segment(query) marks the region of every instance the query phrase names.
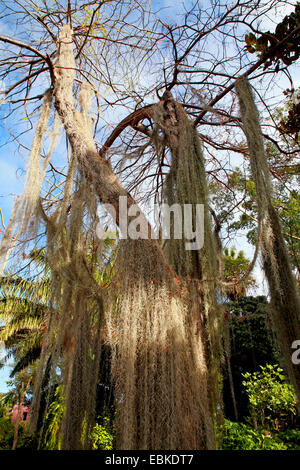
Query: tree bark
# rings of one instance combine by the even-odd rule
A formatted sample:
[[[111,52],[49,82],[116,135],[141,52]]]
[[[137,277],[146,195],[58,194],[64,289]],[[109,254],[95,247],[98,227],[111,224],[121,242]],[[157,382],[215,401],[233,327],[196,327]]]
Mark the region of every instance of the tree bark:
[[[24,390],[22,394],[21,391],[23,388],[23,382],[21,382],[21,385],[19,393],[18,408],[17,418],[16,418],[14,430],[14,436],[12,448],[11,450],[16,450],[18,442],[19,427],[20,425],[21,418],[22,406],[24,399],[29,387],[32,380],[32,377],[30,377]]]
[[[116,223],[119,224],[119,197],[124,196],[127,198],[127,209],[136,203],[127,190],[123,187],[106,159],[97,152],[94,140],[91,135],[87,132],[84,120],[84,116],[76,110],[73,101],[73,84],[74,78],[75,62],[72,44],[72,31],[69,25],[64,25],[59,35],[58,58],[54,68],[54,94],[55,106],[62,122],[73,152],[78,159],[81,168],[88,180],[93,186],[101,202],[106,204],[110,204],[114,207],[116,214]],[[144,242],[149,243],[157,256],[165,266],[167,270],[171,270],[164,254],[160,247],[158,242],[150,237],[152,228],[146,218],[140,210],[141,217],[143,217],[148,228],[148,239]]]
[[[129,209],[135,202],[127,190],[123,188],[120,182],[109,164],[102,155],[98,154],[91,132],[87,132],[84,115],[76,110],[73,103],[73,95],[72,90],[73,86],[75,63],[72,45],[72,29],[66,24],[61,31],[59,37],[58,58],[54,68],[54,88],[53,90],[56,109],[63,124],[66,134],[71,146],[72,150],[78,159],[81,170],[93,187],[97,195],[102,203],[110,203],[114,208],[117,215],[117,225],[119,221],[119,197],[124,195],[127,199],[127,205]],[[156,259],[164,268],[166,272],[172,275],[175,283],[177,278],[175,272],[170,266],[164,253],[160,247],[158,241],[150,237],[144,240],[145,245],[145,256],[151,252],[151,259]],[[141,212],[141,216],[146,219],[149,235],[151,232],[151,227],[145,216]],[[202,393],[207,393],[207,390],[203,390]]]

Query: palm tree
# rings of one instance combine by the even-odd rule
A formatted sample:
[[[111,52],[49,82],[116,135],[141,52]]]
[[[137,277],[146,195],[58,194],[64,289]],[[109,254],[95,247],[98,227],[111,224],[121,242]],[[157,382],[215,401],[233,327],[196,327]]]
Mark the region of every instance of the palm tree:
[[[16,362],[10,375],[13,376],[18,372],[24,369],[35,362],[40,356],[43,335],[46,327],[49,307],[50,291],[50,278],[43,250],[35,250],[28,255],[36,264],[42,267],[44,274],[25,279],[20,276],[6,274],[0,278],[0,321],[2,325],[0,328],[0,341],[4,342],[6,350],[6,354],[2,361],[2,366],[6,364],[9,359],[13,357]]]
[[[51,273],[44,249],[32,250],[28,257],[32,259],[36,267],[40,267],[40,271],[36,276],[25,279],[20,276],[6,274],[5,276],[0,277],[0,323],[4,324],[0,328],[0,342],[4,341],[6,352],[6,356],[2,359],[0,367],[6,364],[11,357],[17,360],[10,375],[13,376],[35,362],[40,357],[43,337],[47,327],[51,289]],[[103,263],[98,264],[94,274],[96,282],[105,288],[109,283],[111,279],[115,256],[116,249],[114,240],[107,238],[104,240]]]

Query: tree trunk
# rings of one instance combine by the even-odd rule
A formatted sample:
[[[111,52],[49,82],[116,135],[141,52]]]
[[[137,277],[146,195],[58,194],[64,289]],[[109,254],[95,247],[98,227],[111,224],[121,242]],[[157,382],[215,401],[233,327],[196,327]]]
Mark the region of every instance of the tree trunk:
[[[12,448],[11,450],[16,450],[18,442],[19,425],[20,425],[22,409],[22,405],[26,394],[32,380],[32,377],[30,377],[23,393],[21,393],[21,391],[24,385],[22,381],[20,390],[19,394],[18,407],[18,411],[17,416],[15,423],[14,432],[14,436]]]
[[[300,409],[300,367],[292,362],[292,344],[300,338],[300,299],[295,278],[293,274],[278,214],[272,203],[272,187],[268,163],[264,147],[264,143],[259,121],[259,115],[249,82],[244,78],[237,81],[236,88],[239,98],[241,115],[248,144],[252,177],[255,183],[258,212],[258,236],[261,240],[263,266],[269,286],[273,311],[272,320],[283,358],[284,364],[291,382],[294,385],[298,400],[298,409]]]
[[[72,45],[72,31],[68,25],[65,25],[61,31],[59,37],[58,59],[54,69],[54,92],[55,106],[62,122],[73,152],[76,156],[79,162],[81,169],[93,187],[101,202],[111,204],[115,209],[117,216],[116,222],[118,223],[119,207],[119,196],[126,196],[128,209],[135,202],[128,192],[124,189],[109,164],[96,150],[95,144],[91,134],[87,129],[85,116],[77,111],[74,106],[72,89],[73,85],[75,64]],[[174,271],[170,266],[157,240],[149,238],[143,241],[145,248],[143,255],[147,257],[150,252],[151,259],[155,259],[175,280],[176,276]],[[148,233],[151,234],[151,227],[147,220]],[[207,395],[207,388],[198,393]],[[211,417],[206,417],[205,421],[209,422]],[[193,431],[191,431],[191,440],[193,440]],[[199,431],[194,428],[194,435]],[[175,388],[177,384],[172,384]],[[145,216],[141,214],[146,220]]]

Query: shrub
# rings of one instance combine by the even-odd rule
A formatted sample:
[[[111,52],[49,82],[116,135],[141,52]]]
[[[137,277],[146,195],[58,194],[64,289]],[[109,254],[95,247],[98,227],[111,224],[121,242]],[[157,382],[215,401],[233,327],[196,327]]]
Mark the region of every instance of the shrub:
[[[14,423],[12,423],[10,417],[2,407],[0,407],[0,450],[10,450],[12,446],[13,442],[14,434]],[[21,422],[19,426],[19,432],[17,448],[20,449],[25,449],[32,448],[34,441],[34,437],[28,432],[27,425]]]
[[[275,431],[271,433],[261,428],[255,429],[242,423],[238,423],[225,420],[222,446],[222,450],[300,450],[300,430],[295,429],[286,431]]]
[[[114,435],[114,431],[111,427],[109,418],[104,416],[103,420],[103,424],[96,424],[93,430],[91,435],[92,441],[92,446],[93,450],[113,450]]]
[[[283,374],[283,370],[277,365],[272,365],[268,364],[264,367],[260,366],[260,372],[248,373],[242,374],[245,379],[243,383],[249,399],[249,407],[250,417],[255,429],[260,427],[270,430],[276,430],[285,429],[294,424],[297,413],[296,402],[297,401],[295,392],[292,386],[285,382],[285,378]]]

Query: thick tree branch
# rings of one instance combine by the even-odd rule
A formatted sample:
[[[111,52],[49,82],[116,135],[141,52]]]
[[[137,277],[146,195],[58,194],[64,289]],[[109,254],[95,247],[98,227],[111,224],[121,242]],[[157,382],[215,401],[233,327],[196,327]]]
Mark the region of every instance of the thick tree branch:
[[[135,111],[122,120],[113,131],[104,144],[99,153],[102,158],[106,152],[125,128],[129,126],[134,127],[138,124],[138,122],[146,118],[151,116],[151,108],[155,105],[151,104],[153,105],[148,105],[142,108]]]
[[[131,126],[136,128],[137,123],[145,118],[150,116],[150,112],[152,105],[148,105],[136,111],[135,111],[122,120],[117,126],[106,141],[99,153],[102,157],[109,148],[126,127]],[[242,73],[241,77],[246,77],[250,75],[262,65],[267,59],[271,57],[275,54],[276,50],[286,43],[292,36],[300,30],[300,26],[299,26],[287,36],[283,40],[277,44],[262,58],[258,61],[243,74]],[[193,123],[195,127],[199,124],[204,116],[208,111],[212,110],[213,106],[218,102],[232,90],[235,86],[236,79],[232,84],[226,88],[207,105],[200,113]]]
[[[95,190],[102,203],[110,204],[114,207],[116,214],[116,223],[119,224],[120,196],[126,196],[128,210],[135,203],[134,199],[122,185],[105,158],[97,152],[93,138],[87,134],[84,124],[84,116],[75,109],[73,102],[72,87],[73,87],[75,63],[72,45],[72,31],[69,25],[65,25],[61,31],[59,37],[59,42],[58,59],[54,69],[56,79],[54,89],[55,105],[62,122],[73,152],[77,157],[83,171]],[[161,258],[165,258],[156,240],[150,239],[152,229],[147,219],[140,210],[140,216],[144,219],[148,233],[148,242]],[[141,117],[141,112],[137,111],[137,116]],[[136,120],[136,117],[131,119],[131,123]]]

